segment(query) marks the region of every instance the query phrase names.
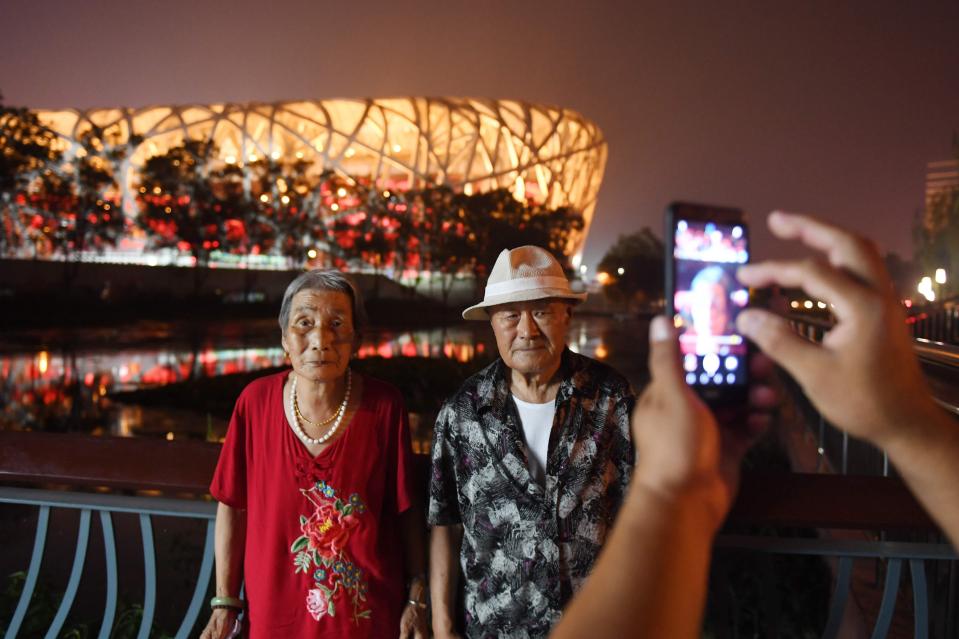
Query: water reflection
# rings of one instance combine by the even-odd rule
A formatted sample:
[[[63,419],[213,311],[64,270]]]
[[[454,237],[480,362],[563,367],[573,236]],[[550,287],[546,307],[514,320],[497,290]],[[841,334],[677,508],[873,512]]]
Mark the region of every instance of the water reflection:
[[[197,415],[171,407],[160,410],[113,403],[109,397],[111,393],[282,366],[285,360],[274,323],[253,321],[207,326],[200,329],[166,326],[140,334],[135,327],[121,329],[119,334],[126,340],[106,338],[95,344],[77,345],[75,339],[65,339],[57,346],[18,352],[8,342],[6,349],[15,351],[0,354],[0,428],[105,433],[123,436],[149,434],[171,438],[183,432],[212,436],[226,426],[207,415]],[[415,357],[446,358],[467,362],[496,348],[488,324],[478,322],[447,327],[403,331],[371,330],[362,337],[357,356],[392,358]],[[645,368],[645,334],[638,336],[635,322],[624,323],[602,318],[575,317],[571,327],[568,344],[573,351],[608,362],[622,371],[633,383],[642,382]],[[56,344],[57,340],[46,336],[43,341]]]
[[[247,344],[224,344],[224,336],[135,348],[111,349],[105,346],[90,348],[64,347],[60,349],[0,355],[0,428],[25,428],[57,431],[74,430],[100,432],[129,436],[144,423],[145,415],[137,406],[115,406],[107,397],[112,393],[282,366],[286,360],[272,326],[268,331],[247,331],[236,339]],[[357,357],[444,357],[468,362],[488,348],[483,335],[470,326],[404,331],[372,331],[362,337]],[[265,345],[269,340],[277,345]]]

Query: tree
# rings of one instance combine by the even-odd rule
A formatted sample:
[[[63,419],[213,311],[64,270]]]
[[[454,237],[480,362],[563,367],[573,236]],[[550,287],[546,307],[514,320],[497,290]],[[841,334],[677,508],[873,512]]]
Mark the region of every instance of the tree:
[[[216,170],[211,160],[216,154],[215,145],[209,140],[186,139],[180,146],[169,149],[166,153],[148,158],[141,171],[138,222],[147,234],[151,244],[158,248],[171,248],[192,253],[195,268],[194,292],[199,293],[206,266],[213,251],[228,252],[247,248],[250,211],[244,196],[241,170],[229,165]]]
[[[36,115],[27,109],[5,106],[0,95],[0,211],[3,215],[0,230],[0,254],[8,254],[12,249],[21,248],[28,240],[36,247],[35,240],[42,236],[44,226],[52,229],[49,224],[45,224],[45,217],[34,210],[40,202],[39,198],[30,196],[30,190],[40,182],[53,176],[53,169],[62,161],[62,153],[56,146],[56,134],[42,124]]]
[[[664,282],[664,244],[648,227],[628,235],[622,235],[603,257],[598,266],[598,271],[608,273],[611,279],[608,290],[614,298],[645,304],[662,299]]]
[[[78,138],[79,146],[69,149],[69,156],[58,148],[56,135],[38,120],[35,114],[25,109],[0,107],[0,192],[5,213],[2,238],[4,254],[12,247],[22,247],[28,242],[33,246],[34,255],[59,256],[63,258],[64,287],[69,291],[78,273],[86,251],[99,251],[116,244],[126,231],[126,222],[120,206],[114,166],[125,158],[127,146],[121,148],[106,141],[101,129],[94,127],[83,132]]]

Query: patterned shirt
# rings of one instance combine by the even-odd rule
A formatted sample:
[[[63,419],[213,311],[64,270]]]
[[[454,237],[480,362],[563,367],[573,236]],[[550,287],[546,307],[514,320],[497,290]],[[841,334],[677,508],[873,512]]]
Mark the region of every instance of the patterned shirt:
[[[627,381],[610,367],[567,350],[562,354],[561,380],[548,452],[545,487],[530,477],[521,423],[510,391],[508,369],[501,358],[470,378],[440,410],[434,432],[430,489],[429,521],[431,525],[464,525],[460,560],[465,582],[467,637],[543,637],[559,619],[562,609],[587,576],[603,544],[624,495],[634,459],[628,419],[635,399]]]

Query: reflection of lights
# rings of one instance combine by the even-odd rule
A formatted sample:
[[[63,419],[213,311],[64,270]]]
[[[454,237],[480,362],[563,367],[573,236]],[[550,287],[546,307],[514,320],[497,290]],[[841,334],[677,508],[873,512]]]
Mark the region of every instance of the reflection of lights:
[[[825,309],[828,307],[827,306],[824,302],[820,301],[817,302],[817,307],[820,309]]]
[[[355,154],[355,150],[351,147],[346,149],[345,154],[344,152],[345,157],[350,158],[354,156]]]
[[[284,196],[281,196],[281,202],[284,204],[289,204],[290,200],[290,197],[286,195],[282,195]]]
[[[813,307],[813,303],[811,300],[808,300],[804,301],[803,305],[805,309],[812,309]]]
[[[335,212],[339,210],[339,206],[337,203],[333,203],[330,208],[331,208],[331,210]]]
[[[45,375],[48,369],[49,363],[49,355],[46,351],[42,351],[38,354],[37,361],[37,366],[39,371],[41,375]]]
[[[165,437],[167,441],[173,441],[175,438],[175,434],[171,431],[172,432],[167,432]]]
[[[261,194],[259,198],[261,202],[265,203],[269,202],[269,195],[265,194]]]
[[[939,268],[935,270],[935,282],[940,285],[946,283],[946,273],[945,269]]]
[[[317,252],[316,250],[311,248],[307,251],[307,255],[310,260],[315,259],[317,256]]]
[[[619,267],[617,270],[618,275],[622,276],[623,275],[625,271],[623,267]]]
[[[583,264],[579,266],[579,270],[582,275],[586,274],[588,269],[588,265]]]
[[[344,187],[340,187],[337,191],[337,196],[342,198],[346,196],[347,195],[347,191]]]
[[[608,351],[604,344],[600,343],[595,349],[594,354],[596,359],[605,359],[608,355]]]
[[[731,232],[732,237],[737,239],[741,237],[742,237],[743,231],[741,227],[739,226],[734,226]]]
[[[609,273],[605,272],[599,272],[597,275],[597,280],[601,285],[605,285],[609,282],[610,278]]]
[[[800,305],[798,301],[794,300],[790,302],[790,307],[794,309],[798,309]]]

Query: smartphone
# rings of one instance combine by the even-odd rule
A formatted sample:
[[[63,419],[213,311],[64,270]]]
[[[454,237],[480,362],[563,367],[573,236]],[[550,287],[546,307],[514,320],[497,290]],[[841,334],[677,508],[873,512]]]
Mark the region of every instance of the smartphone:
[[[678,202],[670,204],[666,211],[665,296],[667,317],[672,317],[678,332],[685,380],[712,406],[745,404],[747,399],[749,346],[745,338],[735,330],[736,315],[749,303],[749,290],[738,281],[736,273],[739,266],[749,261],[750,252],[748,229],[743,212],[738,209],[711,205]]]

